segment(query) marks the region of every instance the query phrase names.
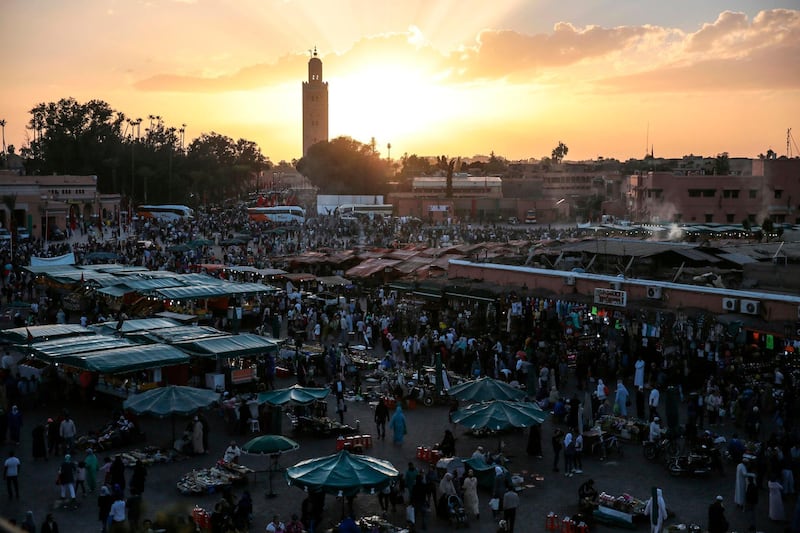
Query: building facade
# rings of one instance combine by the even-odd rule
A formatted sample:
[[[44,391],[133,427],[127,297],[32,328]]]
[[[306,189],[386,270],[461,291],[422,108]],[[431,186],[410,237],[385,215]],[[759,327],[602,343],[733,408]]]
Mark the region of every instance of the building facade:
[[[303,140],[303,156],[307,155],[308,149],[316,143],[328,140],[328,83],[323,81],[323,73],[322,62],[317,55],[316,47],[308,63],[308,81],[302,83]]]
[[[3,228],[13,231],[24,228],[35,238],[52,238],[59,230],[64,232],[68,229],[75,230],[80,225],[95,225],[114,222],[120,220],[120,194],[98,194],[96,176],[27,176],[8,171],[0,171],[0,222]]]
[[[630,219],[639,222],[659,222],[739,224],[746,220],[753,224],[759,224],[767,217],[775,223],[800,224],[800,159],[795,159],[753,160],[751,175],[707,175],[702,171],[651,172],[630,176],[627,196]]]

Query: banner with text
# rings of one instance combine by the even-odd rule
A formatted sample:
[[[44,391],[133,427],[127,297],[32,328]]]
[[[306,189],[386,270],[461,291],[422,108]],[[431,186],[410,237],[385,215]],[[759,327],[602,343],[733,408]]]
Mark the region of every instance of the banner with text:
[[[627,292],[620,290],[600,288],[594,288],[594,304],[622,307],[626,307],[627,301]]]

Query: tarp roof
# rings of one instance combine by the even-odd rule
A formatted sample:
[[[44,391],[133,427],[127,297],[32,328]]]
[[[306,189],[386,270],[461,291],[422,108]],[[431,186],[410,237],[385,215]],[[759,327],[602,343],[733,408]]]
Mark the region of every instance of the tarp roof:
[[[167,319],[174,320],[181,323],[189,323],[198,321],[200,317],[196,315],[179,313],[168,311],[163,311],[155,314],[154,316]]]
[[[30,348],[35,357],[50,362],[65,355],[75,354],[79,354],[87,352],[98,352],[104,350],[131,346],[134,344],[127,339],[105,335],[90,335],[92,336],[74,337],[67,337],[33,344]]]
[[[24,327],[8,329],[0,331],[0,339],[15,344],[19,344],[29,342],[36,342],[64,337],[88,335],[93,335],[97,332],[76,324],[55,324],[53,325],[47,325]],[[32,338],[29,340],[29,333]]]
[[[196,285],[158,289],[155,292],[161,297],[175,300],[194,299],[211,298],[227,296],[239,294],[252,294],[270,292],[274,291],[275,287],[269,287],[265,285],[256,283],[238,283],[225,282],[217,284]]]
[[[175,346],[194,355],[209,357],[225,358],[248,357],[266,354],[277,351],[278,347],[276,342],[254,334],[240,334],[202,339],[194,341],[175,343]]]
[[[149,318],[145,319],[132,319],[124,320],[120,328],[118,329],[119,322],[115,320],[109,321],[91,326],[98,331],[106,333],[118,331],[124,334],[139,331],[146,331],[174,327],[180,325],[176,321],[163,318]]]
[[[68,355],[59,358],[58,363],[84,370],[98,372],[102,374],[123,374],[148,369],[189,363],[189,355],[169,345],[159,344],[151,344],[149,345],[135,345],[108,350]]]
[[[152,331],[145,331],[139,332],[131,337],[151,342],[164,342],[170,344],[195,341],[212,337],[231,336],[230,333],[218,330],[212,327],[208,326],[180,325],[180,326],[165,328]]]
[[[135,290],[130,288],[123,284],[121,285],[116,285],[102,288],[97,290],[98,293],[107,295],[118,298],[123,296],[126,294],[136,292]]]
[[[317,281],[323,285],[332,286],[346,286],[351,284],[352,282],[340,276],[335,275],[333,276],[326,276],[318,277]]]
[[[368,259],[360,264],[351,268],[345,272],[345,275],[352,277],[365,278],[382,271],[386,268],[392,267],[401,262],[397,260],[385,259]]]

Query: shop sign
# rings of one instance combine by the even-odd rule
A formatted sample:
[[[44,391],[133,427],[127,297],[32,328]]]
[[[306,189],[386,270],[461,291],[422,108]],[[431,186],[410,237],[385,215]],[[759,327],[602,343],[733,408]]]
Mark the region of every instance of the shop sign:
[[[621,307],[626,307],[627,301],[627,292],[622,290],[599,288],[594,288],[594,303],[600,305],[605,305]]]
[[[246,368],[242,369],[237,369],[231,370],[231,381],[233,384],[237,384],[249,382],[254,380],[255,376],[255,368]]]

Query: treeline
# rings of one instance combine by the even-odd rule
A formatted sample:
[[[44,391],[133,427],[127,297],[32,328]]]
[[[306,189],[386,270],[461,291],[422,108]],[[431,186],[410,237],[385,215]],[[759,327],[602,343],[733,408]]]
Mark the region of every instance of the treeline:
[[[98,190],[103,193],[121,193],[137,202],[194,204],[236,196],[247,191],[256,173],[269,169],[271,165],[255,142],[244,139],[236,140],[216,132],[205,133],[187,143],[185,137],[185,125],[173,126],[166,124],[161,116],[150,115],[146,118],[129,118],[100,99],[81,103],[70,97],[54,102],[42,103],[31,109],[28,127],[33,137],[21,151],[25,172],[31,175],[63,174],[68,175],[97,175]]]

